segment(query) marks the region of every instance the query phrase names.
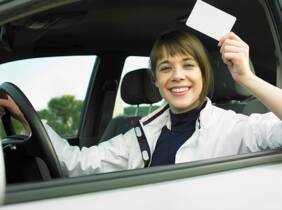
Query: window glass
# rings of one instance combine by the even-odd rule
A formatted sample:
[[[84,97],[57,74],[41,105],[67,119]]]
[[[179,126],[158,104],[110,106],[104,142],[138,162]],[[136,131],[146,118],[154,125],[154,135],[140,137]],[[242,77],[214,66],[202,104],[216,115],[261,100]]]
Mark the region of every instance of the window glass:
[[[82,108],[88,85],[93,69],[96,60],[96,56],[68,56],[66,57],[52,57],[28,59],[11,62],[0,65],[0,82],[12,82],[20,88],[30,101],[39,115],[41,119],[45,119],[49,125],[57,131],[61,135],[67,137],[74,136],[77,134],[80,121],[80,117]]]
[[[148,105],[150,104],[145,104],[138,106],[140,107],[134,106],[133,106],[124,102],[121,97],[120,91],[121,83],[120,81],[116,100],[113,114],[113,118],[119,116],[137,116],[141,117],[145,116],[151,112],[159,107],[162,102],[161,102],[154,104]],[[135,56],[129,56],[125,61],[121,78],[121,81],[126,73],[139,69],[144,68],[149,68],[149,57]]]

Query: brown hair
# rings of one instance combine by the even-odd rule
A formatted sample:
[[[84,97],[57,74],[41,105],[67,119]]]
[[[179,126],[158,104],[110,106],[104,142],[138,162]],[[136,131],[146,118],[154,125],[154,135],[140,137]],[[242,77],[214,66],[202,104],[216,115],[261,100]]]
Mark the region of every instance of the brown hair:
[[[173,30],[175,31],[170,31],[163,34],[156,40],[151,51],[150,58],[150,64],[153,75],[155,78],[156,68],[157,62],[164,57],[166,53],[170,56],[173,56],[177,54],[184,55],[188,54],[193,57],[199,66],[202,74],[203,82],[203,87],[202,91],[200,95],[200,99],[201,105],[204,101],[209,92],[213,84],[213,80],[211,66],[207,55],[206,50],[200,40],[195,36],[189,33],[182,31],[177,31]]]

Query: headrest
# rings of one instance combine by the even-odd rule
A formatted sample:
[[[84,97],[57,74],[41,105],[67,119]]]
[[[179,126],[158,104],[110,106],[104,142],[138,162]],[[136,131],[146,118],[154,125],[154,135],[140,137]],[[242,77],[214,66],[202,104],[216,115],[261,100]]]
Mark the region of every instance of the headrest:
[[[146,104],[150,104],[158,102],[162,99],[160,95],[157,87],[155,86],[152,74],[150,70],[145,68],[141,69],[138,69],[127,73],[124,77],[122,81],[121,88],[121,96],[124,102],[133,105]]]
[[[244,88],[234,81],[228,69],[227,65],[223,63],[220,53],[216,52],[210,54],[210,60],[212,67],[214,78],[214,85],[213,92],[211,97],[213,102],[222,102],[230,100],[243,100],[250,97],[252,95],[248,90]],[[253,70],[254,72],[253,67],[250,62],[252,72]]]

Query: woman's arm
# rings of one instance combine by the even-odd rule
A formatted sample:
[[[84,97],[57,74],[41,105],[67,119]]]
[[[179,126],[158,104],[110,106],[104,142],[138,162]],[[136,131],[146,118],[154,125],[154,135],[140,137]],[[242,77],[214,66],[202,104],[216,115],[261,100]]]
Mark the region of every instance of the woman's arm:
[[[43,124],[48,134],[56,152],[57,156],[64,171],[70,176],[75,176],[98,173],[104,172],[108,172],[128,169],[129,148],[133,148],[133,151],[139,151],[139,146],[137,142],[138,141],[134,141],[135,136],[133,131],[129,132],[125,135],[119,135],[107,141],[102,143],[97,146],[93,146],[88,148],[84,147],[80,149],[80,147],[76,146],[71,146],[68,141],[60,136],[49,126],[45,122]],[[31,131],[30,127],[22,112],[13,100],[9,96],[8,99],[0,99],[0,117],[4,116],[5,112],[4,108],[8,109],[14,117],[22,123],[26,130],[29,134]],[[136,159],[140,160],[141,165],[137,167],[142,167],[142,160],[141,153],[135,152],[136,153],[132,156]]]
[[[278,117],[282,120],[282,89],[279,88],[265,81],[258,77],[251,71],[249,61],[249,46],[236,35],[232,31],[220,39],[218,46],[220,47],[220,51],[222,55],[223,62],[227,65],[230,72],[234,80],[249,90],[267,107]]]

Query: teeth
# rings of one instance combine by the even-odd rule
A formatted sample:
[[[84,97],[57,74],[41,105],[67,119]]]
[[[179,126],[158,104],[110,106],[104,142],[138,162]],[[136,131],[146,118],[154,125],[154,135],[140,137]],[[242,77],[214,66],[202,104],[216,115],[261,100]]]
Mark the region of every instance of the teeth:
[[[180,92],[186,91],[190,88],[186,87],[181,87],[183,88],[172,88],[172,91],[175,92],[179,93]]]

